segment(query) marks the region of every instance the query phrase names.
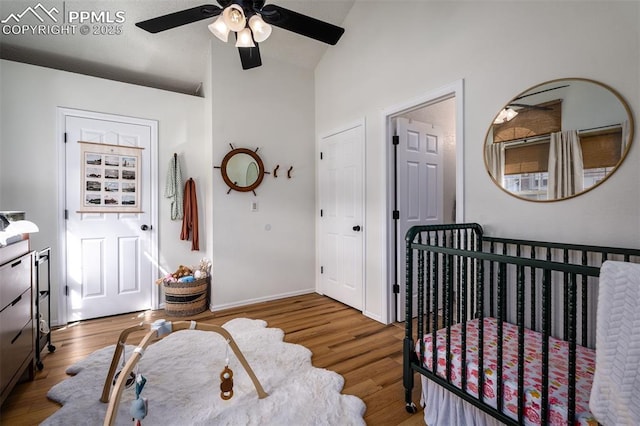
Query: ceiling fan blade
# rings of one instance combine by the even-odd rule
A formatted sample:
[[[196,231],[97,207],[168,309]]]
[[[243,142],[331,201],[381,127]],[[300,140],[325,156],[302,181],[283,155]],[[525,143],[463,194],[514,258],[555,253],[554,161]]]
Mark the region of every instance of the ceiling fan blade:
[[[136,26],[151,33],[156,33],[194,22],[216,16],[220,14],[222,10],[220,7],[213,5],[202,5],[200,6],[161,16],[136,23]]]
[[[295,12],[273,4],[267,4],[259,11],[264,21],[270,24],[314,39],[328,44],[335,45],[338,41],[344,32],[344,28]]]
[[[537,95],[543,93],[568,87],[570,86],[568,83],[567,85],[563,85],[555,87],[530,93],[525,94],[521,96],[514,98],[514,100],[518,100],[527,97]]]
[[[510,103],[509,106],[519,107],[524,108],[538,110],[552,110],[552,108],[543,106],[535,105],[531,105],[516,103]]]
[[[242,65],[243,70],[247,70],[249,69],[258,67],[262,65],[260,53],[259,48],[257,43],[254,47],[238,47],[238,49]]]

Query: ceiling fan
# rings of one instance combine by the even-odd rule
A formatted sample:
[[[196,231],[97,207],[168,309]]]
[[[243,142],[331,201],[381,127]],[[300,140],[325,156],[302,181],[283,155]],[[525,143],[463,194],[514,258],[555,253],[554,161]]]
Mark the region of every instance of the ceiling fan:
[[[507,107],[518,107],[523,109],[546,110],[552,110],[553,108],[548,107],[541,105],[536,105],[517,103],[512,102]],[[554,87],[530,93],[525,94],[517,97],[512,100],[517,101],[526,97],[532,96],[551,91],[556,90],[570,86],[568,85],[562,85],[560,86]]]
[[[547,106],[511,102],[506,107],[501,110],[494,120],[493,124],[502,124],[511,120],[517,116],[519,112],[527,110],[532,110],[549,111],[554,109]],[[554,87],[539,91],[524,94],[513,99],[515,101],[531,96],[567,87],[570,85],[563,85],[561,86]],[[513,109],[515,108],[520,108],[517,110]]]
[[[334,25],[273,4],[265,4],[265,0],[217,0],[220,6],[207,4],[172,13],[136,23],[138,27],[151,33],[156,33],[205,19],[215,17],[219,17],[208,26],[211,32],[226,43],[229,33],[234,31],[243,69],[251,69],[262,65],[258,44],[268,38],[271,33],[271,25],[320,41],[332,45],[336,44],[344,32],[343,28]]]

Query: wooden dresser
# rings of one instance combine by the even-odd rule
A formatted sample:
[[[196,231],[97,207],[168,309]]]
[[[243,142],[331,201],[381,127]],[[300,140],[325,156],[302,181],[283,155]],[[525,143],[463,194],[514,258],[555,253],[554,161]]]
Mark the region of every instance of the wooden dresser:
[[[35,340],[33,290],[34,254],[29,248],[29,240],[25,239],[0,248],[0,405],[4,402],[15,385],[26,372],[32,380],[34,372]]]

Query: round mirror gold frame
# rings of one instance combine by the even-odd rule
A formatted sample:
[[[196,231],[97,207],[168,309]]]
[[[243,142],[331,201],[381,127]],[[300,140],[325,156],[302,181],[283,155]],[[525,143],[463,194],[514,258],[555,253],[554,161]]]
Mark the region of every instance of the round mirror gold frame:
[[[548,81],[527,89],[511,100],[495,117],[486,134],[484,146],[484,159],[487,172],[496,185],[512,196],[529,201],[550,202],[572,198],[596,188],[610,177],[624,161],[633,140],[634,124],[632,113],[627,103],[620,94],[610,87],[594,80],[579,78],[568,78]],[[580,164],[576,159],[583,160],[579,170],[568,169],[576,182],[564,183],[562,179],[567,170],[558,166],[565,161]],[[568,160],[562,158],[565,147],[573,147],[574,156]],[[568,138],[571,142],[561,142]]]
[[[223,180],[231,190],[242,192],[255,192],[255,189],[262,183],[265,173],[264,165],[259,155],[254,151],[244,148],[234,148],[224,156],[220,167]]]

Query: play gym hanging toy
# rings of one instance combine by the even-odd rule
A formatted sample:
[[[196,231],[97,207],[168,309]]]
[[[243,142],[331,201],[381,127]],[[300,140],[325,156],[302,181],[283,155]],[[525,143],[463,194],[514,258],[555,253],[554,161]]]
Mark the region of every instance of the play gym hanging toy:
[[[230,400],[233,396],[233,371],[228,367],[229,361],[229,340],[227,340],[225,360],[225,367],[221,373],[220,376],[221,383],[220,386],[221,391],[220,395],[223,400]]]
[[[145,418],[147,414],[148,410],[148,402],[147,398],[142,398],[140,395],[146,383],[146,378],[140,374],[136,372],[135,379],[135,392],[136,398],[132,402],[130,408],[130,413],[132,417],[134,422],[134,426],[141,426],[141,420]]]

